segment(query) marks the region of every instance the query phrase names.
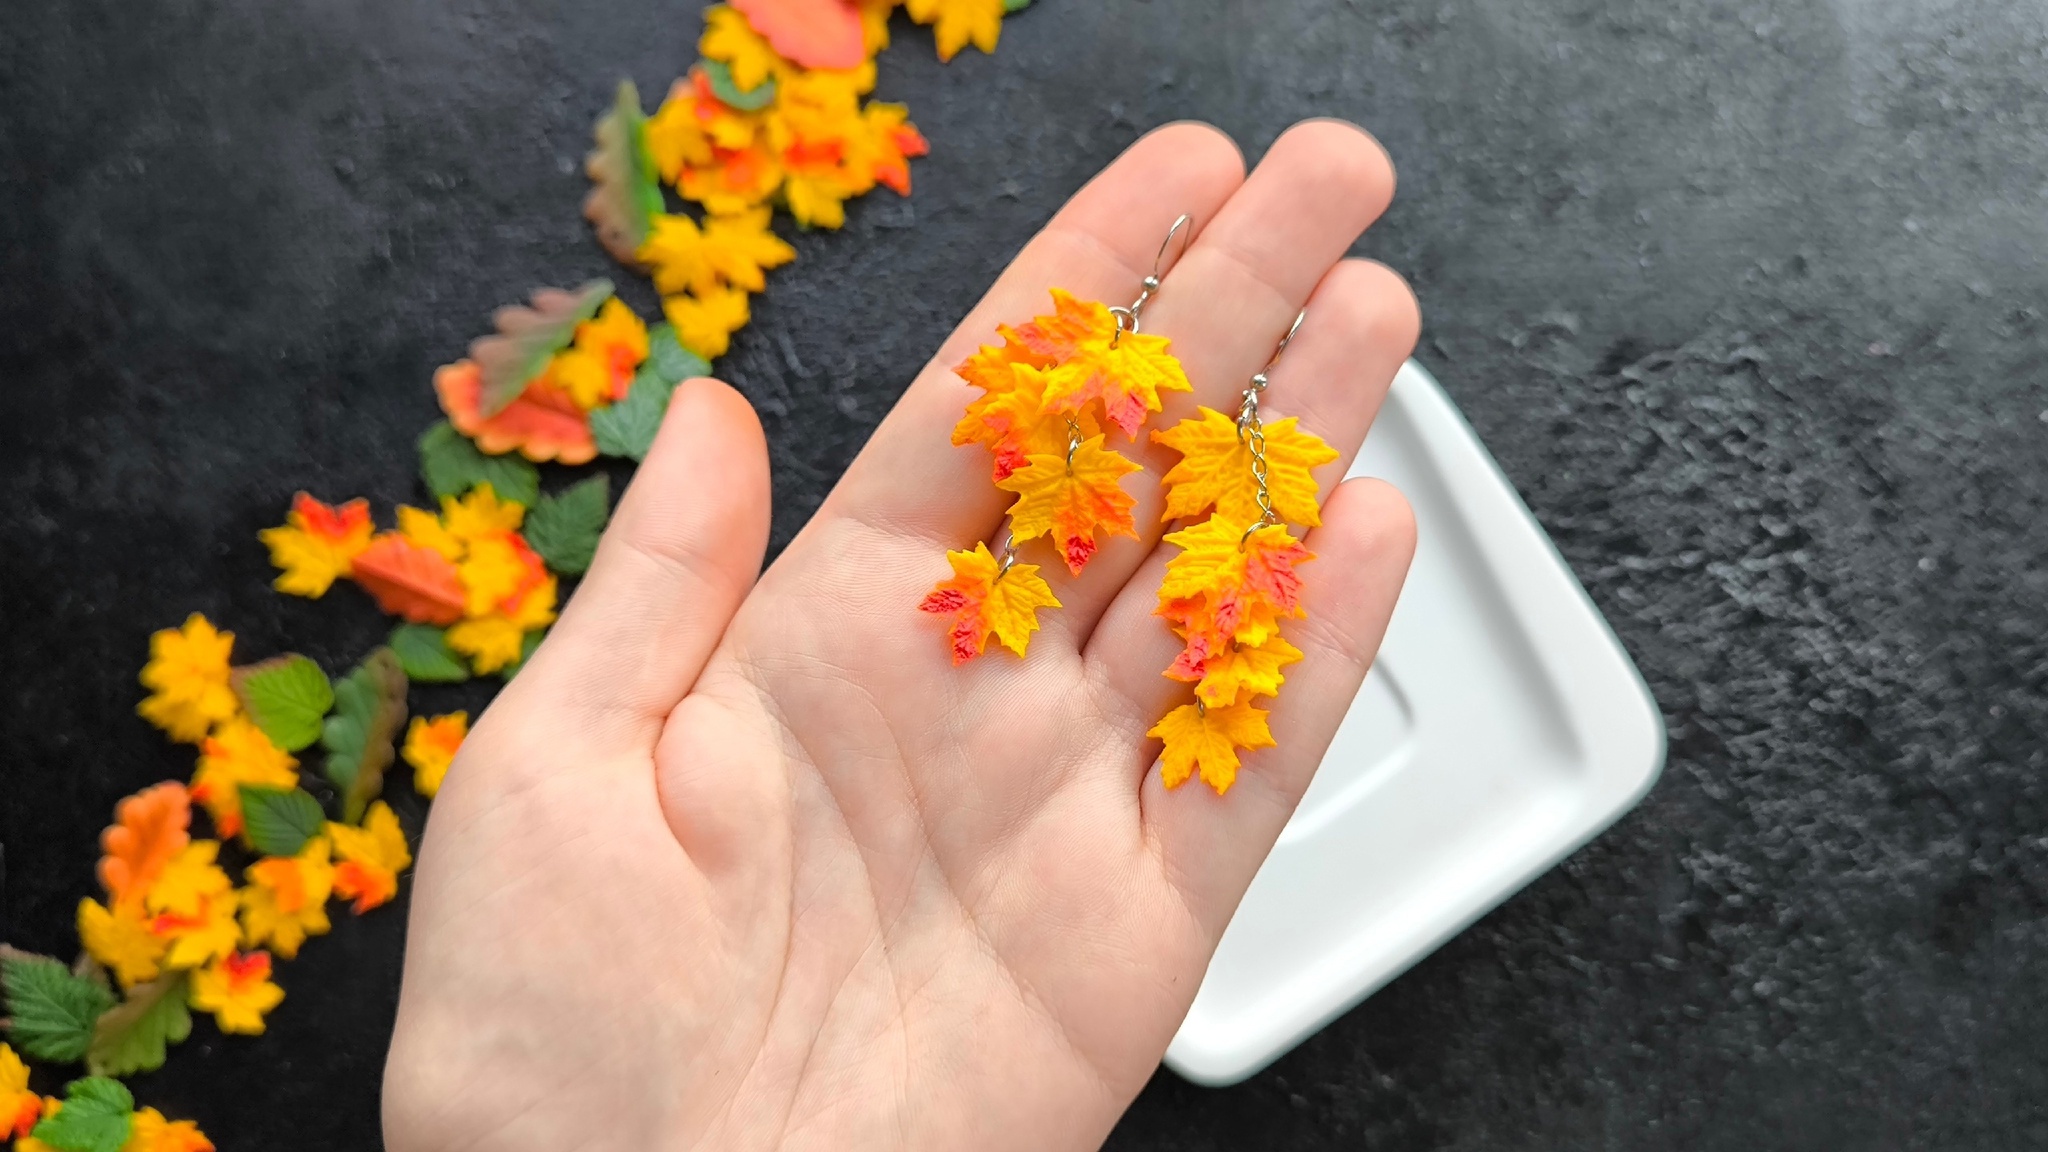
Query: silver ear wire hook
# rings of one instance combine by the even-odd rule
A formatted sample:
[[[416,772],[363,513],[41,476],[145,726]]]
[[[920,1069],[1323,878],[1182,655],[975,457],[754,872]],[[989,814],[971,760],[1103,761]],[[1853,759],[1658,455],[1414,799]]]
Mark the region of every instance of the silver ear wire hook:
[[[1161,287],[1166,255],[1175,237],[1192,225],[1192,217],[1184,212],[1174,221],[1156,254],[1151,272],[1143,279],[1141,294],[1129,307],[1113,307],[1109,309],[1116,322],[1116,331],[1112,334],[1110,346],[1115,347],[1123,334],[1140,332],[1141,316],[1145,306]],[[1176,260],[1185,255],[1192,238],[1190,229],[1189,235],[1183,239],[1180,253]]]

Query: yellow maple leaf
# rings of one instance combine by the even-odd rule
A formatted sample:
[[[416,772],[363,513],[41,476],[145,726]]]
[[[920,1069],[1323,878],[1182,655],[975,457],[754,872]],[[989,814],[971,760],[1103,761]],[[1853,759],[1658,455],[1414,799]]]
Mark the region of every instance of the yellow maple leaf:
[[[244,945],[250,948],[268,946],[284,959],[293,959],[306,938],[326,934],[331,926],[325,908],[333,887],[335,870],[330,860],[331,843],[323,836],[311,838],[295,856],[264,858],[244,871],[249,884],[242,890],[240,915]]]
[[[209,898],[230,893],[234,885],[216,862],[220,845],[217,841],[195,840],[188,844],[165,868],[145,896],[146,907],[153,913],[184,917],[198,915]]]
[[[285,992],[271,980],[272,964],[269,953],[257,951],[248,953],[231,952],[193,974],[189,995],[190,1007],[212,1014],[221,1032],[255,1035],[265,1031],[264,1017],[282,1001]]]
[[[1233,417],[1203,406],[1196,416],[1185,419],[1171,429],[1154,431],[1151,439],[1182,454],[1182,458],[1164,477],[1168,498],[1163,520],[1194,517],[1213,507],[1222,516],[1247,522],[1261,517],[1250,448]],[[1300,430],[1297,418],[1288,417],[1263,426],[1269,490],[1274,511],[1282,520],[1314,528],[1320,524],[1318,487],[1311,470],[1338,459],[1338,452],[1315,435]]]
[[[452,562],[461,560],[466,546],[461,539],[447,529],[439,516],[432,512],[402,505],[396,509],[398,532],[413,543],[438,553]]]
[[[410,865],[412,859],[396,814],[380,799],[371,805],[360,828],[329,822],[326,832],[342,862],[336,866],[334,894],[354,901],[353,910],[359,915],[389,901],[397,892],[397,874]]]
[[[1026,654],[1031,633],[1038,629],[1036,614],[1039,608],[1059,608],[1060,604],[1033,564],[1015,563],[1006,573],[983,542],[970,551],[949,551],[947,557],[955,575],[937,585],[919,605],[923,611],[954,616],[948,637],[955,665],[980,655],[990,634],[1019,657]]]
[[[749,91],[789,68],[788,64],[740,13],[721,3],[704,11],[705,30],[699,41],[700,54],[707,59],[721,61],[729,67],[733,83],[743,91]]]
[[[1188,391],[1193,388],[1178,360],[1168,350],[1170,342],[1164,337],[1139,333],[1127,333],[1113,339],[1093,339],[1079,346],[1072,356],[1050,371],[1045,394],[1045,407],[1052,412],[1073,412],[1100,401],[1105,418],[1133,438],[1149,414],[1162,410],[1161,391]]]
[[[1173,679],[1197,679],[1196,696],[1213,710],[1241,697],[1276,695],[1285,678],[1279,669],[1303,658],[1303,652],[1275,633],[1257,646],[1233,645],[1188,667],[1189,661],[1178,661],[1166,674]]]
[[[150,920],[140,906],[116,902],[112,910],[87,897],[80,902],[76,917],[77,928],[84,948],[98,963],[111,970],[123,988],[156,979],[170,943],[150,932]]]
[[[240,707],[230,685],[229,659],[234,634],[216,630],[204,616],[194,613],[180,628],[159,630],[151,636],[151,657],[138,679],[152,694],[138,705],[137,713],[178,742],[198,743],[215,724],[236,714]]]
[[[0,1042],[0,1142],[12,1137],[24,1142],[30,1142],[29,1132],[44,1115],[44,1099],[29,1088],[30,1076],[28,1068],[10,1046]],[[22,1143],[16,1143],[15,1148],[22,1149]]]
[[[215,1145],[189,1120],[169,1121],[157,1109],[146,1107],[131,1115],[131,1135],[120,1152],[215,1152]]]
[[[793,261],[796,251],[770,230],[773,209],[762,207],[732,214],[707,216],[702,226],[686,216],[664,214],[654,217],[653,229],[638,255],[651,266],[657,290],[665,294],[693,292],[706,297],[727,284],[757,293],[765,288],[765,270]]]
[[[417,716],[412,719],[403,747],[403,758],[414,768],[414,787],[420,794],[431,798],[436,795],[453,760],[468,732],[467,712],[459,712],[430,718]]]
[[[273,565],[283,570],[272,586],[281,592],[311,598],[320,598],[337,578],[348,574],[353,558],[368,547],[374,530],[367,502],[359,498],[338,506],[329,506],[300,491],[283,526],[263,530],[257,535],[269,550]]]
[[[736,288],[725,288],[706,294],[671,295],[663,299],[663,310],[683,346],[708,360],[723,356],[728,349],[731,334],[748,323],[750,314],[747,292]]]
[[[985,53],[993,53],[998,43],[1005,6],[1004,0],[907,0],[906,7],[913,20],[920,24],[933,25],[938,55],[942,61],[949,61],[970,42]]]
[[[1131,512],[1136,499],[1122,489],[1120,480],[1142,468],[1118,453],[1103,448],[1104,436],[1097,435],[1082,442],[1071,451],[1028,456],[1026,465],[998,482],[997,487],[1019,495],[1009,511],[1012,533],[1019,542],[1050,533],[1070,571],[1077,576],[1098,548],[1096,534],[1137,536]]]
[[[444,497],[440,500],[442,520],[449,533],[466,544],[518,530],[523,522],[525,507],[517,502],[500,500],[491,484],[484,482],[476,485],[460,498]]]
[[[1240,763],[1238,751],[1275,746],[1267,721],[1268,713],[1242,701],[1219,707],[1186,704],[1173,710],[1146,734],[1165,741],[1161,759],[1162,781],[1167,788],[1176,788],[1196,773],[1221,796],[1233,785]]]
[[[1043,401],[1046,373],[1022,363],[1009,366],[1014,383],[1009,387],[985,395],[972,402],[952,434],[955,445],[979,443],[988,447],[994,458],[994,477],[999,483],[1024,466],[1031,455],[1064,453],[1070,437],[1069,419],[1079,426],[1084,439],[1097,437],[1102,428],[1092,411],[1065,414],[1045,412]]]
[[[472,617],[487,615],[501,601],[514,593],[526,578],[530,568],[509,532],[473,539],[456,571],[466,594],[465,612]]]
[[[661,180],[674,184],[685,168],[708,165],[713,161],[712,143],[699,117],[697,99],[692,83],[687,79],[678,79],[661,105],[644,125],[644,137],[649,154]]]
[[[202,752],[190,788],[191,797],[205,806],[219,835],[228,837],[240,834],[243,825],[239,789],[241,785],[287,789],[298,785],[297,760],[275,745],[264,732],[247,718],[238,716],[217,728],[201,745]]]

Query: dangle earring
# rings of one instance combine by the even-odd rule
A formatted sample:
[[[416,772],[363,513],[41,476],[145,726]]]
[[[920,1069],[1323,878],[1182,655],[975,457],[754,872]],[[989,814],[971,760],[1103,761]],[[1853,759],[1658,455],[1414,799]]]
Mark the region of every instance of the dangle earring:
[[[1162,739],[1161,780],[1171,790],[1197,774],[1220,795],[1235,782],[1241,750],[1274,746],[1265,711],[1252,705],[1255,696],[1275,696],[1285,678],[1280,669],[1304,655],[1278,634],[1281,619],[1306,616],[1296,566],[1315,557],[1289,532],[1288,523],[1314,528],[1320,523],[1318,486],[1310,471],[1337,458],[1337,452],[1290,417],[1266,424],[1261,407],[1270,375],[1306,317],[1303,312],[1280,343],[1266,369],[1254,375],[1242,393],[1236,418],[1205,406],[1170,430],[1153,432],[1151,439],[1182,454],[1182,459],[1165,475],[1167,520],[1209,514],[1205,520],[1164,537],[1183,551],[1168,562],[1156,609],[1184,642],[1184,650],[1164,675],[1195,685],[1193,702],[1175,708],[1147,734]]]
[[[1024,655],[1040,609],[1061,606],[1035,564],[1018,562],[1018,545],[1048,536],[1071,574],[1078,575],[1099,549],[1098,536],[1138,536],[1132,513],[1136,499],[1122,489],[1121,480],[1142,467],[1106,444],[1109,427],[1133,441],[1148,418],[1161,410],[1160,393],[1192,389],[1166,338],[1142,332],[1144,309],[1161,289],[1166,255],[1192,218],[1183,214],[1173,224],[1130,306],[1107,306],[1052,288],[1054,311],[1017,327],[999,326],[1002,344],[983,347],[954,371],[985,394],[971,402],[953,434],[954,445],[984,444],[992,454],[995,486],[1015,495],[1000,559],[982,541],[972,550],[947,553],[954,575],[923,598],[921,610],[953,617],[947,636],[956,665],[981,654],[990,635],[1019,656]]]

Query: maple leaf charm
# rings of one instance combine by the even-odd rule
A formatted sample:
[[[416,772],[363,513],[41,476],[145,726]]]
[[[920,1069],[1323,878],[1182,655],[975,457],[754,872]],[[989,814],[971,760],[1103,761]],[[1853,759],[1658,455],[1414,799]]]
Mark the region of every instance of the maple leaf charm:
[[[1121,478],[1141,470],[1140,466],[1103,446],[1104,437],[1096,434],[1067,453],[1030,455],[1025,466],[998,482],[997,487],[1019,495],[1009,512],[1013,536],[1020,542],[1051,533],[1070,571],[1077,576],[1098,548],[1096,534],[1137,536],[1132,511],[1136,499],[1122,489]]]
[[[1045,391],[1045,408],[1052,412],[1076,412],[1095,400],[1102,402],[1104,417],[1133,439],[1149,414],[1161,411],[1160,391],[1189,391],[1193,388],[1178,360],[1168,352],[1169,341],[1163,337],[1132,332],[1107,340],[1090,340],[1050,374]]]
[[[1213,507],[1219,515],[1247,523],[1262,517],[1250,450],[1233,417],[1204,406],[1195,416],[1185,419],[1171,429],[1152,432],[1151,440],[1181,453],[1183,458],[1162,478],[1168,492],[1163,521],[1195,516]],[[1313,434],[1300,430],[1297,418],[1289,417],[1263,425],[1268,486],[1273,512],[1285,521],[1311,527],[1320,525],[1318,487],[1311,471],[1338,458],[1338,452]]]
[[[1240,763],[1238,750],[1275,746],[1267,721],[1268,713],[1242,701],[1219,708],[1188,703],[1175,709],[1146,734],[1164,741],[1161,763],[1162,784],[1172,790],[1196,774],[1220,795],[1228,791],[1234,782]]]
[[[1015,563],[1005,572],[984,542],[971,551],[949,551],[947,557],[955,576],[938,584],[920,603],[921,611],[954,616],[948,635],[954,664],[961,664],[981,654],[990,634],[1019,657],[1026,654],[1031,633],[1037,630],[1036,610],[1061,606],[1035,565]]]

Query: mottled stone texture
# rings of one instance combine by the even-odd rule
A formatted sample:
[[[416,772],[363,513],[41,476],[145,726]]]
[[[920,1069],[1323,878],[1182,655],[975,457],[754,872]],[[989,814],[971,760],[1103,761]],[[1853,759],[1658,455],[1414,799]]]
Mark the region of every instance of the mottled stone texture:
[[[1377,996],[1240,1089],[1203,1091],[1162,1072],[1111,1140],[1112,1149],[2006,1149],[2048,1145],[2048,563],[2048,326],[2048,12],[2019,0],[1297,0],[1045,0],[1008,25],[1000,54],[938,65],[918,30],[883,59],[881,94],[908,102],[936,148],[907,203],[884,192],[858,204],[844,233],[805,235],[721,370],[762,409],[775,453],[778,542],[800,525],[911,375],[1017,247],[1081,181],[1149,126],[1195,116],[1229,129],[1253,156],[1297,117],[1344,115],[1378,132],[1402,169],[1399,202],[1361,248],[1412,278],[1429,318],[1421,355],[1466,411],[1638,661],[1668,718],[1671,762],[1638,811]],[[250,653],[297,647],[334,667],[364,652],[386,624],[352,592],[317,604],[275,596],[255,536],[298,487],[391,502],[414,495],[412,439],[434,416],[428,373],[526,288],[610,272],[577,213],[587,128],[622,73],[655,94],[691,60],[696,5],[66,0],[13,6],[0,47],[0,700],[0,832],[7,862],[0,936],[60,951],[113,799],[191,763],[131,715],[147,632],[201,609],[235,630]],[[208,1023],[137,1091],[145,1102],[201,1120],[226,1148],[375,1148],[377,1078],[399,972],[402,908],[341,925],[283,971],[291,996],[261,1041],[222,1041]]]

